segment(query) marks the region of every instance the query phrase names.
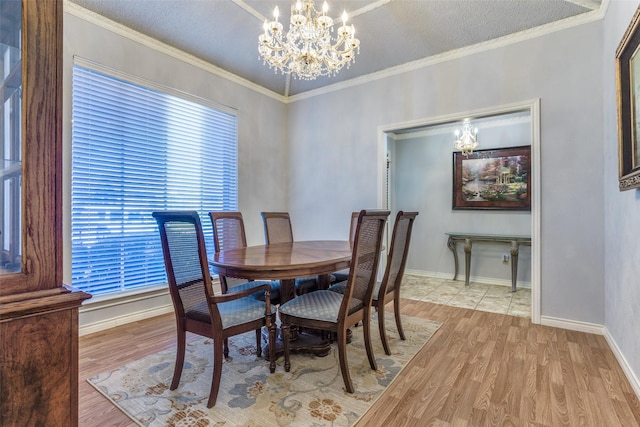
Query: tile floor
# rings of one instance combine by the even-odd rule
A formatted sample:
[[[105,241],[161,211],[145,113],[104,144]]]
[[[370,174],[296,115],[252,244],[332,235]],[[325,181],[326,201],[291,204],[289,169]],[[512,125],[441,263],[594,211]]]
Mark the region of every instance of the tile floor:
[[[464,281],[455,281],[447,279],[410,275],[405,274],[402,285],[401,295],[405,298],[459,307],[523,317],[530,317],[531,289],[518,288],[515,293],[510,292],[512,287],[471,282],[469,286],[465,288]]]

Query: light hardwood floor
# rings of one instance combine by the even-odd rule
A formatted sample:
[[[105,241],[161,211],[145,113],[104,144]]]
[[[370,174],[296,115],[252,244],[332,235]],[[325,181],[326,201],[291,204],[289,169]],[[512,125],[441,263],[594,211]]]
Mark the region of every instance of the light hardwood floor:
[[[600,336],[532,324],[528,318],[472,310],[407,299],[402,299],[402,311],[404,315],[439,321],[444,324],[358,423],[357,427],[372,426],[588,426],[608,427],[640,425],[640,403],[604,338]],[[134,426],[131,421],[85,381],[89,377],[174,345],[174,320],[172,314],[138,322],[80,338],[80,426]]]

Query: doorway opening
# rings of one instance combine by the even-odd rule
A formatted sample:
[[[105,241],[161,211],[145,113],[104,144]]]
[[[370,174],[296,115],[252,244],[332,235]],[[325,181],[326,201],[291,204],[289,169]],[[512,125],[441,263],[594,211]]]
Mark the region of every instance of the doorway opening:
[[[444,281],[446,285],[464,286],[464,256],[462,245],[458,245],[459,256],[463,261],[456,282],[451,282],[454,271],[454,259],[451,248],[447,246],[447,232],[456,232],[507,235],[531,235],[531,246],[520,246],[516,283],[521,292],[517,298],[529,298],[532,323],[540,323],[540,244],[540,212],[539,199],[540,182],[539,99],[530,101],[379,127],[378,157],[379,161],[379,204],[394,212],[400,210],[415,210],[421,212],[414,225],[414,235],[406,269],[406,275]],[[453,161],[455,129],[460,128],[465,119],[470,119],[478,130],[479,150],[500,149],[512,147],[531,146],[530,183],[531,211],[512,211],[499,209],[463,210],[453,209]],[[491,286],[510,292],[511,277],[510,248],[506,245],[474,243],[469,282],[481,284],[480,288]]]

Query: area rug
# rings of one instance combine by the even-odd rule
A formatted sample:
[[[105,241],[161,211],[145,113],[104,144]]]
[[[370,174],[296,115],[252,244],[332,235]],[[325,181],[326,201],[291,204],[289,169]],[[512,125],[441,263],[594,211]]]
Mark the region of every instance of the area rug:
[[[204,338],[191,339],[187,345],[184,368],[179,386],[175,391],[169,391],[175,360],[175,348],[171,348],[128,364],[118,369],[89,378],[89,383],[110,400],[135,422],[142,426],[347,426],[354,424],[371,406],[403,368],[427,342],[440,326],[438,322],[403,316],[403,325],[407,340],[399,340],[393,317],[387,318],[389,344],[392,351],[392,356],[385,356],[377,330],[376,318],[372,316],[372,337],[378,368],[376,372],[370,369],[363,341],[362,327],[352,328],[353,338],[348,347],[347,356],[355,393],[351,394],[345,392],[335,344],[327,357],[298,354],[291,354],[291,372],[284,372],[282,356],[278,361],[275,373],[269,374],[268,362],[256,356],[255,336],[253,332],[229,339],[230,357],[224,361],[221,384],[216,405],[210,409],[206,407],[212,376],[212,341]]]

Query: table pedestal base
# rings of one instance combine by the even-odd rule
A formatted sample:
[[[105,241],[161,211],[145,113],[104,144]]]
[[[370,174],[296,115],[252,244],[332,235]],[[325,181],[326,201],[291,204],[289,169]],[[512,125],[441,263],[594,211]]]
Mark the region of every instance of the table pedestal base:
[[[290,344],[290,352],[294,354],[297,353],[303,353],[312,354],[319,357],[324,357],[328,355],[331,349],[331,341],[323,337],[321,332],[306,330],[300,331],[292,327],[291,329],[292,337]],[[275,355],[276,359],[284,354],[284,346],[281,334],[281,329],[278,327],[276,335],[276,344]],[[262,333],[263,339],[268,343],[264,346],[262,354],[264,358],[268,360],[269,355],[268,333],[264,327]]]

